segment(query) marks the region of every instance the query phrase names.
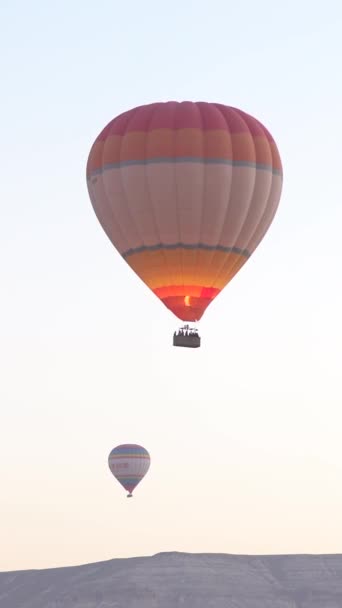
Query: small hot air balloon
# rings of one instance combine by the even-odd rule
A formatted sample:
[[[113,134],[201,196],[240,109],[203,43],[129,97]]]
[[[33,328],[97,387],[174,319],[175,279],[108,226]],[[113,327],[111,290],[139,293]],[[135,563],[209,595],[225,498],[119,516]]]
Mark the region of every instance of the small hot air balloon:
[[[149,469],[150,465],[150,456],[147,450],[142,446],[135,444],[125,444],[115,447],[110,453],[108,459],[108,464],[111,471],[114,476],[119,482],[128,492],[127,497],[132,497],[132,492],[144,477]]]
[[[215,103],[195,102],[165,102],[141,106],[128,111],[113,119],[97,137],[90,152],[87,167],[88,191],[96,214],[106,234],[127,263],[163,303],[169,309],[185,323],[199,321],[207,307],[244,265],[265,235],[276,213],[282,191],[282,165],[276,144],[270,133],[259,121],[239,109]],[[197,347],[201,344],[198,334],[185,325],[180,332],[174,334],[174,345]]]

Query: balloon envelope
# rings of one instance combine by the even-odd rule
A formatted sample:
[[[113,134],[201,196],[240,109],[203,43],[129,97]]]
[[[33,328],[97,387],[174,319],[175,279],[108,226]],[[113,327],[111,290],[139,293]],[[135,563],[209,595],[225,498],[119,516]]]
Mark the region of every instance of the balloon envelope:
[[[271,224],[279,203],[282,186],[282,167],[278,149],[272,136],[260,122],[241,110],[215,103],[167,102],[150,104],[132,109],[113,119],[98,136],[91,149],[87,166],[87,181],[89,193],[96,215],[113,244],[129,265],[164,304],[182,321],[198,321],[206,308],[242,267],[257,247]],[[118,286],[120,295],[124,297],[123,289]]]
[[[146,474],[150,466],[150,456],[147,450],[142,446],[135,444],[123,444],[114,448],[110,453],[108,459],[108,464],[111,471],[114,476],[119,482],[130,494],[140,482]]]

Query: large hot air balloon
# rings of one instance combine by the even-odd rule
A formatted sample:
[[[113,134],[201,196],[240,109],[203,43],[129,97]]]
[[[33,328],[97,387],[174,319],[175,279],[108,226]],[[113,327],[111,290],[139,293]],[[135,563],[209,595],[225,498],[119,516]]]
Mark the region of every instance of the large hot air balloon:
[[[186,323],[199,321],[208,306],[242,267],[257,247],[271,224],[277,209],[282,189],[282,165],[276,144],[269,132],[259,121],[241,110],[215,103],[167,102],[149,104],[132,109],[113,119],[98,136],[91,149],[87,166],[87,179],[89,194],[96,214],[104,230],[115,247],[130,266],[169,310]],[[196,332],[184,330],[173,338],[176,345],[199,346],[200,340]]]
[[[108,459],[108,464],[111,471],[114,476],[119,482],[128,492],[128,497],[132,497],[132,493],[135,488],[140,482],[146,474],[150,466],[150,456],[147,450],[142,446],[135,444],[124,444],[116,447],[110,452]]]

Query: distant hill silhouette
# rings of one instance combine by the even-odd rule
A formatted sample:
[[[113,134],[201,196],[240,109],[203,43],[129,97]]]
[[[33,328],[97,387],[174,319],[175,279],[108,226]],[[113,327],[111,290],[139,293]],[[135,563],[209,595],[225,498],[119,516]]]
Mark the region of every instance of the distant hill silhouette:
[[[222,554],[193,554],[172,552],[158,554],[153,556],[122,559],[64,568],[8,572],[0,573],[0,608],[229,608],[342,608],[342,555],[299,555],[253,556]]]

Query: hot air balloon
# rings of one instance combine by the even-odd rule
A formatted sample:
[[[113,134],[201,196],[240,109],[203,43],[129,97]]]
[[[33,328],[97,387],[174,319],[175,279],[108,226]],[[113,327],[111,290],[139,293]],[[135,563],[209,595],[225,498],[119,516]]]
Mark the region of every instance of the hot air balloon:
[[[162,302],[169,309],[186,324],[199,321],[208,306],[237,273],[255,250],[269,228],[278,207],[282,188],[282,164],[276,144],[270,133],[259,121],[239,109],[215,103],[171,101],[146,105],[132,109],[113,119],[98,136],[91,149],[87,165],[87,181],[90,198],[96,214],[106,234],[126,262]],[[174,337],[174,345],[197,347],[201,343],[196,330],[185,325]]]
[[[125,444],[115,447],[110,453],[108,459],[108,464],[111,471],[114,476],[125,489],[128,493],[127,497],[132,497],[132,492],[144,477],[149,469],[150,465],[150,456],[147,450],[142,446],[135,444]]]

